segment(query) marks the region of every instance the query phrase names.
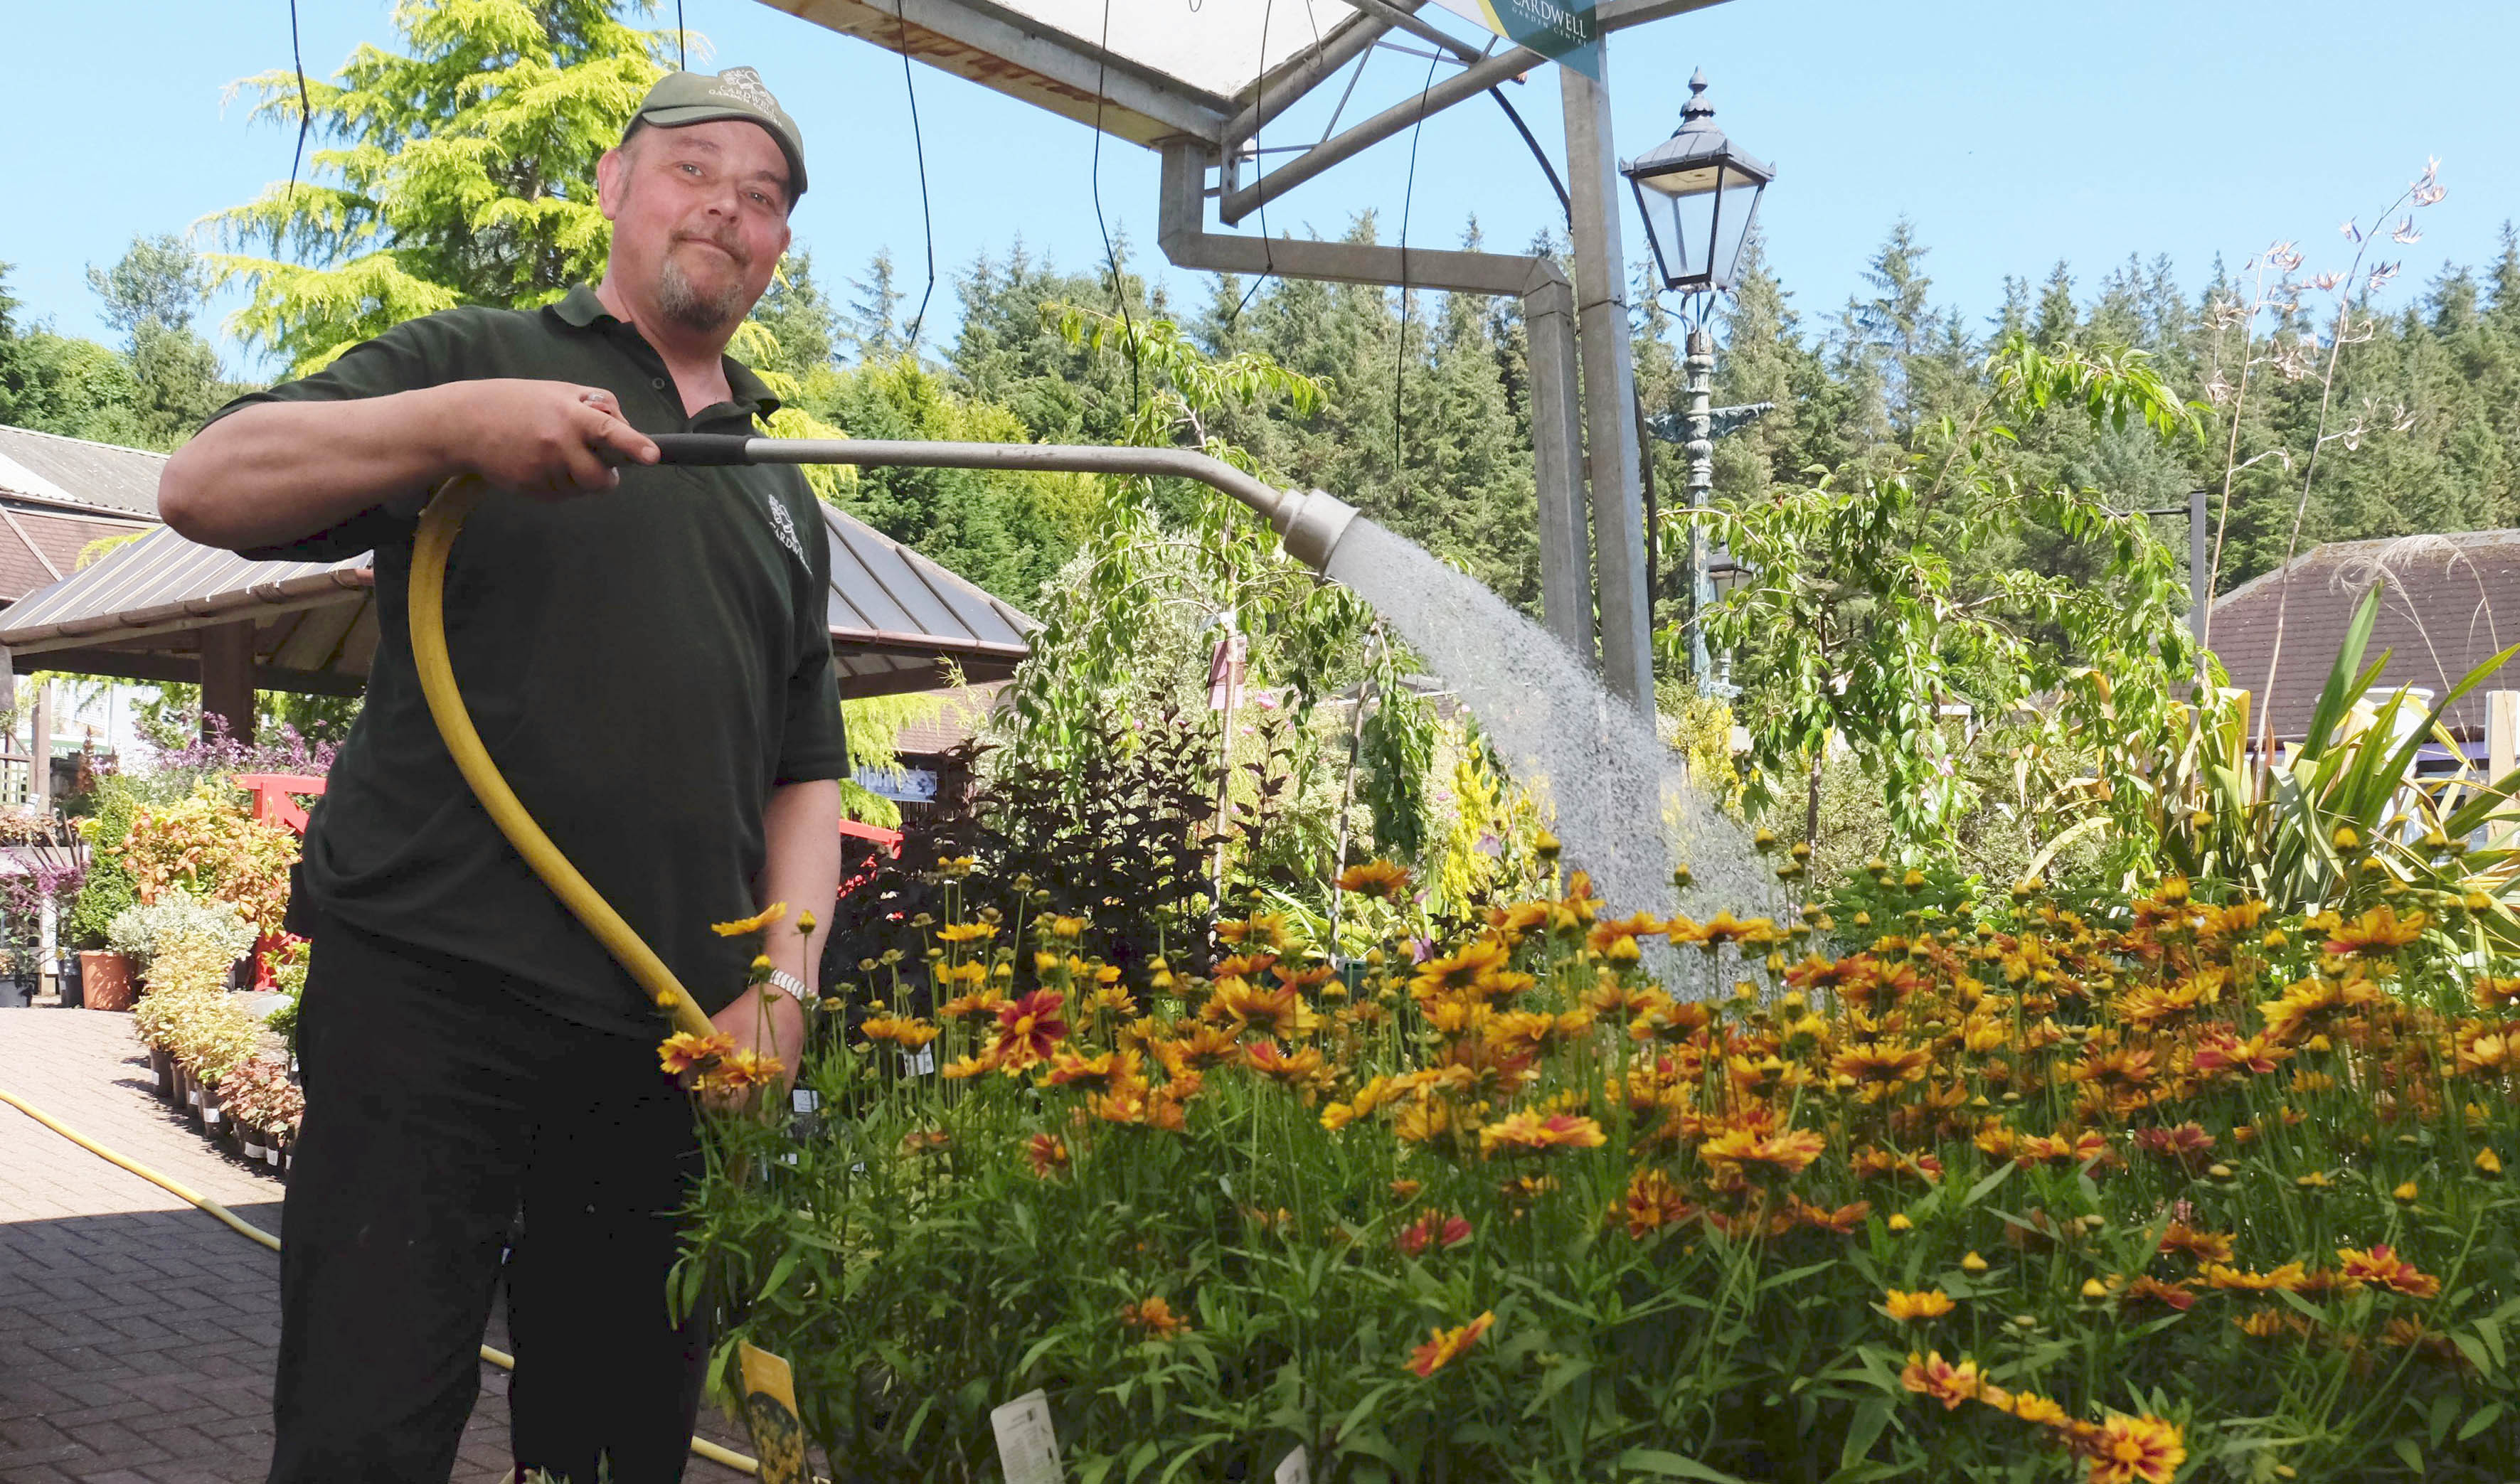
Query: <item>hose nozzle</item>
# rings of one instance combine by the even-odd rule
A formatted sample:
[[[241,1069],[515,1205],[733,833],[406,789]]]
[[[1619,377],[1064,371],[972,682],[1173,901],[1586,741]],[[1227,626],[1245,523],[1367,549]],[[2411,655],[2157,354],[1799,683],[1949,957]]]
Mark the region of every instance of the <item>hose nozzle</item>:
[[[1288,554],[1317,571],[1327,572],[1332,552],[1358,514],[1354,507],[1323,491],[1285,490],[1268,516],[1271,526],[1280,534]]]

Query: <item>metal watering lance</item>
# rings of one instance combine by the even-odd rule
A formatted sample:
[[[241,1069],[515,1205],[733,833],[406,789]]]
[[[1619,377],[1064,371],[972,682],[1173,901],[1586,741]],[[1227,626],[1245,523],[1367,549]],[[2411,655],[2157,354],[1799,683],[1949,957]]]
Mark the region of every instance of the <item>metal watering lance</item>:
[[[420,517],[407,610],[416,667],[433,721],[467,784],[519,855],[656,1004],[669,1010],[677,1029],[706,1036],[714,1027],[670,969],[562,853],[514,794],[479,740],[453,674],[443,629],[443,588],[448,558],[466,517],[491,486],[469,474],[443,484]],[[662,465],[704,466],[805,464],[947,468],[1186,477],[1203,482],[1240,501],[1267,519],[1291,557],[1326,572],[1332,553],[1357,517],[1355,508],[1326,493],[1279,489],[1212,456],[1182,449],[845,439],[778,439],[728,434],[652,434]]]

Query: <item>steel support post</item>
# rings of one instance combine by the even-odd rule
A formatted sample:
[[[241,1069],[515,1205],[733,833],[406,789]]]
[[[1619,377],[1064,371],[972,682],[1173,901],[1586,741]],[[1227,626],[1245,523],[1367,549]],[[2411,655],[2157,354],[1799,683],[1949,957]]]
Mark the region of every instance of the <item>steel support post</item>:
[[[1609,689],[1650,714],[1653,707],[1653,683],[1643,553],[1639,431],[1634,415],[1634,372],[1609,97],[1606,86],[1570,67],[1557,69],[1563,100],[1586,433],[1597,568],[1602,673]],[[1606,80],[1609,43],[1601,41],[1601,63]]]
[[[1697,327],[1688,334],[1684,366],[1687,404],[1688,506],[1691,514],[1688,547],[1689,591],[1688,620],[1690,673],[1701,697],[1718,693],[1703,622],[1715,600],[1703,513],[1709,506],[1713,483],[1711,387],[1715,346],[1709,332]]]
[[[1545,627],[1590,667],[1599,663],[1594,634],[1594,597],[1582,470],[1582,416],[1577,374],[1577,332],[1574,293],[1564,279],[1552,278],[1535,287],[1522,300],[1525,318]]]
[[[2208,491],[2200,486],[2190,490],[2188,502],[2189,578],[2191,601],[2191,634],[2200,651],[2195,671],[2201,686],[2207,673],[2203,652],[2208,645],[2213,597],[2208,553],[2207,509]]]

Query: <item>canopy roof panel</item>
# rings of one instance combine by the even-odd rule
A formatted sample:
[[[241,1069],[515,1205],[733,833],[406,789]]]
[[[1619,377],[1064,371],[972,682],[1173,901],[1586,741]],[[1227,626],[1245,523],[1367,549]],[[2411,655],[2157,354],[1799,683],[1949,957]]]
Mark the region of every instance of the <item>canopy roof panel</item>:
[[[256,689],[353,695],[362,689],[378,634],[369,556],[331,562],[260,562],[194,543],[162,525],[0,614],[0,645],[16,669],[62,669],[149,680],[195,680],[202,630],[233,623],[252,623]],[[971,681],[1008,679],[1027,652],[1032,619],[960,577],[828,505],[823,511],[832,560],[829,624],[841,692],[853,697],[942,686],[949,662]]]
[[[778,9],[921,61],[1060,114],[1145,145],[1182,134],[1216,142],[1256,92],[1257,83],[1299,65],[1360,20],[1359,8],[1342,0],[1210,0],[1194,9],[1183,0],[763,0]]]

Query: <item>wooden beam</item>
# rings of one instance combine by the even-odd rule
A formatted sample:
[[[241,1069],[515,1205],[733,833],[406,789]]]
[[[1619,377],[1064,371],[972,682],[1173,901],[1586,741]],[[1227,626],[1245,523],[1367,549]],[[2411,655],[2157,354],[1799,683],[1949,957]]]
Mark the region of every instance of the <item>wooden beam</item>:
[[[253,622],[247,620],[206,627],[199,631],[200,654],[198,668],[202,697],[202,737],[209,740],[214,734],[213,718],[223,720],[228,738],[249,745],[255,738]]]
[[[196,660],[188,654],[163,651],[98,649],[68,649],[44,652],[41,657],[46,670],[152,682],[197,683],[201,670]],[[364,677],[354,673],[303,670],[259,663],[253,667],[253,690],[347,697],[364,694]]]

